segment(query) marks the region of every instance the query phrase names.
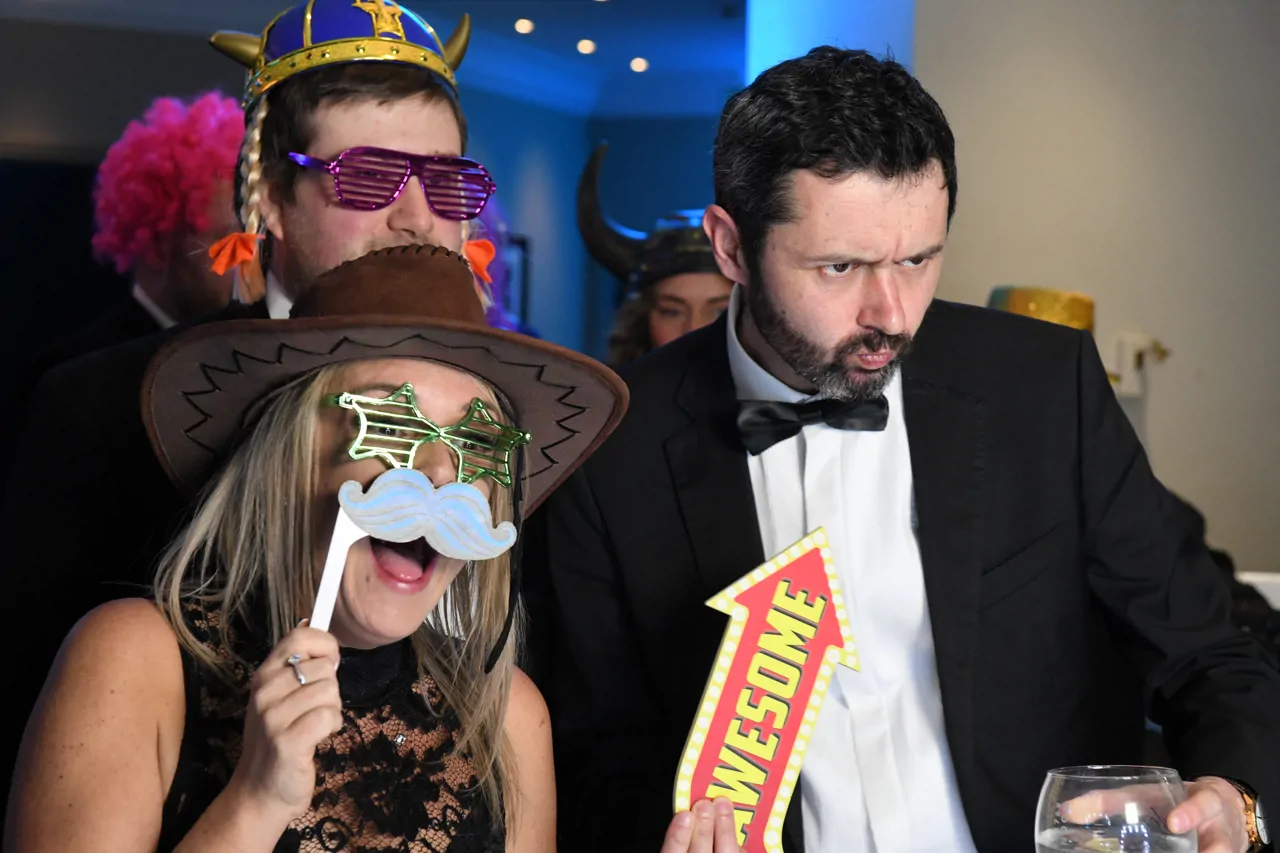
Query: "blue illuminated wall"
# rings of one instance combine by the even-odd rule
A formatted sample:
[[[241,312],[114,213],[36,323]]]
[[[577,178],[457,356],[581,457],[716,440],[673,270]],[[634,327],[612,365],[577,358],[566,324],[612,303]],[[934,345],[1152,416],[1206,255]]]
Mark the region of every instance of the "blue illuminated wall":
[[[470,154],[489,168],[497,184],[499,198],[512,230],[530,237],[530,323],[545,338],[570,348],[581,349],[587,323],[582,279],[586,257],[574,223],[576,178],[587,155],[587,118],[497,94],[473,89],[463,96],[470,129]]]
[[[744,81],[750,82],[763,70],[784,60],[805,54],[814,47],[829,44],[839,47],[865,49],[879,55],[891,52],[898,61],[909,67],[913,67],[914,27],[914,0],[747,0],[746,19],[746,64]]]

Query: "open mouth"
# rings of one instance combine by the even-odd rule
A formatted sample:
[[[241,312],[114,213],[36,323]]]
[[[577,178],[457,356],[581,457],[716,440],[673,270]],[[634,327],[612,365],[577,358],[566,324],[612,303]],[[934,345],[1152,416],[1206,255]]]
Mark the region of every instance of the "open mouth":
[[[413,584],[426,583],[438,553],[422,537],[409,542],[390,542],[372,537],[370,542],[373,555],[379,569],[393,580],[403,584]]]

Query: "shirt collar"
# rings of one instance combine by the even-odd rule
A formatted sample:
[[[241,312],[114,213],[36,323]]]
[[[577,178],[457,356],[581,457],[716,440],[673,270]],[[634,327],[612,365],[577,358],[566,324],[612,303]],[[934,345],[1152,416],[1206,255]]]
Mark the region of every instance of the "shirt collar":
[[[161,329],[168,329],[176,325],[175,321],[162,309],[154,301],[144,290],[139,283],[135,282],[132,287],[132,297],[153,319]]]
[[[268,315],[271,319],[281,320],[289,318],[294,301],[285,293],[281,284],[273,272],[268,272],[265,281],[266,287],[265,298]]]

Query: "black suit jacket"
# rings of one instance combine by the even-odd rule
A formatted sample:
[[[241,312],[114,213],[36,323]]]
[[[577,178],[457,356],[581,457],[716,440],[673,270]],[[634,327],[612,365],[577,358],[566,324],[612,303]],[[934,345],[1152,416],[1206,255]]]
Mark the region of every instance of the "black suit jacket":
[[[962,802],[978,850],[1028,850],[1043,776],[1052,767],[1086,763],[1138,763],[1142,753],[1144,712],[1162,725],[1170,752],[1184,776],[1217,775],[1245,780],[1268,802],[1280,803],[1280,673],[1257,645],[1229,624],[1229,592],[1203,549],[1181,549],[1168,500],[1116,400],[1089,335],[1016,316],[937,301],[928,312],[904,369],[904,409],[911,451],[920,547],[948,740]],[[762,549],[746,457],[734,428],[735,403],[723,319],[648,356],[625,371],[632,407],[618,431],[537,514],[530,525],[525,565],[531,625],[530,669],[550,702],[555,737],[562,850],[657,850],[671,815],[675,770],[724,629],[725,618],[702,603],[767,558]],[[802,852],[798,799],[793,801],[783,838],[787,851]]]
[[[84,354],[161,331],[159,325],[131,295],[127,295],[87,326],[56,339],[40,350],[22,367],[16,385],[0,404],[4,416],[0,424],[0,438],[6,447],[11,447],[18,438],[25,421],[25,409],[39,381],[46,372],[55,366]],[[6,482],[13,463],[7,454],[0,462],[0,480]]]
[[[30,376],[33,389],[42,375],[52,367],[81,355],[103,349],[125,341],[154,334],[161,330],[159,324],[130,293],[118,301],[112,308],[85,327],[55,340],[33,359]]]
[[[14,719],[26,721],[62,641],[78,619],[94,607],[112,599],[147,594],[154,563],[188,509],[155,459],[142,421],[140,399],[142,380],[151,358],[172,330],[137,338],[63,362],[45,373],[26,403],[0,519],[0,534],[8,545],[5,575],[8,592],[0,606],[0,648],[12,650],[5,668],[5,701]],[[23,729],[13,726],[0,737],[0,766],[6,790]],[[200,322],[266,315],[264,303],[249,307],[236,303]]]

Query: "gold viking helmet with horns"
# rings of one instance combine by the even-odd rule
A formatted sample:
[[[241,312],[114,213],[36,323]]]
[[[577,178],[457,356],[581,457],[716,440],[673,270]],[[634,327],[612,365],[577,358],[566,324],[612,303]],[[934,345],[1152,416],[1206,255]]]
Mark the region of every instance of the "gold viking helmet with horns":
[[[297,75],[321,68],[356,62],[391,62],[424,68],[444,82],[452,96],[457,97],[456,73],[466,53],[471,33],[470,18],[465,13],[451,36],[443,43],[425,19],[392,0],[312,0],[293,6],[276,17],[260,35],[221,30],[210,38],[212,46],[248,69],[243,101],[247,119],[236,182],[237,209],[242,231],[221,240],[210,249],[214,269],[221,273],[234,266],[239,270],[236,297],[245,304],[259,301],[266,292],[258,247],[266,230],[258,207],[261,197],[261,136],[268,105],[267,92]]]

